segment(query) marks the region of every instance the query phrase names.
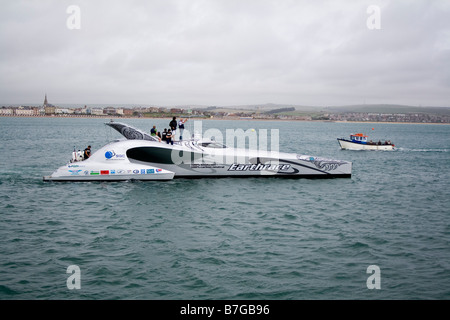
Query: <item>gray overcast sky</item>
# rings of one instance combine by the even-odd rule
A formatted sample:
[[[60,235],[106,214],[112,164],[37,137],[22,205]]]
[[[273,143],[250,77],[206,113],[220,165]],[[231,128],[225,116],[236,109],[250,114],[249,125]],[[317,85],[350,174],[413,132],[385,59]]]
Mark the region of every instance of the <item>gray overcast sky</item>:
[[[334,105],[388,103],[417,105],[450,106],[450,1],[446,0],[347,0],[343,1],[257,0],[151,0],[144,1],[56,0],[25,1],[0,0],[0,104],[41,103],[46,92],[50,103],[170,105],[215,105],[219,106],[272,103],[321,106]],[[65,11],[72,4],[80,8],[80,29],[68,29],[67,20],[72,16]],[[366,11],[371,4],[380,7],[380,28],[372,30],[367,27],[367,20],[374,14]]]

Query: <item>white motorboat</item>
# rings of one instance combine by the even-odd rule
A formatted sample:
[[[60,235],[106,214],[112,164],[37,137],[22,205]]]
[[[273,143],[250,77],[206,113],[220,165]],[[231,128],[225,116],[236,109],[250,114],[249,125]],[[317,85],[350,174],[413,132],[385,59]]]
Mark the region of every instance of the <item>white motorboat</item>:
[[[375,150],[390,151],[394,150],[395,145],[390,142],[389,140],[376,142],[368,141],[368,136],[362,133],[358,133],[350,135],[350,139],[339,138],[337,139],[341,149],[354,150]]]
[[[106,124],[121,133],[126,139],[113,141],[97,151],[88,160],[74,161],[61,167],[50,176],[43,179],[48,181],[133,180],[166,180],[174,178],[208,178],[231,177],[274,177],[297,178],[351,178],[352,163],[347,161],[327,159],[318,157],[289,153],[230,148],[218,142],[207,139],[196,139],[177,141],[172,145],[146,133],[123,123],[111,122]]]

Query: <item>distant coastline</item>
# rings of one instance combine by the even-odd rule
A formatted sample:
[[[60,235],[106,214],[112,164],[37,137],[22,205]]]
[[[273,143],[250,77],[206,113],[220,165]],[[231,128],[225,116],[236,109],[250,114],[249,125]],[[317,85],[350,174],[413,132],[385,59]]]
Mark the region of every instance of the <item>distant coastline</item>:
[[[0,107],[0,116],[37,117],[52,117],[122,119],[171,119],[172,117],[197,119],[222,120],[271,121],[297,121],[330,122],[375,123],[409,123],[450,124],[450,107],[420,107],[388,104],[376,105],[355,105],[335,107],[320,107],[274,104],[231,106],[226,107],[214,106],[205,107],[195,106],[162,107],[154,106],[105,106],[101,105],[89,106],[57,106],[49,103],[46,94],[42,105],[13,105]]]
[[[449,125],[450,123],[440,122],[409,122],[387,121],[364,121],[342,120],[315,120],[293,119],[279,119],[273,118],[267,119],[235,117],[197,117],[183,115],[175,117],[180,118],[188,118],[192,120],[212,120],[217,121],[217,120],[240,121],[264,121],[268,122],[272,121],[289,122],[300,122],[331,123],[339,123],[384,124],[415,124],[438,125]],[[72,114],[56,115],[4,115],[0,114],[0,117],[5,118],[52,118],[56,119],[67,118],[94,119],[104,119],[106,120],[111,119],[115,120],[126,119],[137,119],[160,120],[171,120],[173,116],[159,117],[151,117],[147,116],[143,117],[133,116],[97,115],[76,115]]]
[[[333,107],[314,107],[291,105],[272,104],[231,106],[226,107],[214,106],[205,107],[195,106],[162,107],[154,106],[86,106],[57,106],[49,103],[46,95],[42,106],[13,105],[0,107],[0,116],[35,117],[51,117],[119,119],[169,119],[173,117],[210,120],[283,121],[339,122],[364,123],[405,123],[450,124],[450,107],[419,107],[400,105],[360,105]]]

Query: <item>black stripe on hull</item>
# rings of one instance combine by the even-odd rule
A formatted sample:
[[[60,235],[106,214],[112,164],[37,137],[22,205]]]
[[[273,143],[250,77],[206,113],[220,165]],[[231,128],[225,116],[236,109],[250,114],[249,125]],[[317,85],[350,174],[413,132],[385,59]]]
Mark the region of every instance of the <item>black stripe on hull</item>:
[[[322,179],[345,178],[351,178],[351,174],[322,174],[320,175],[316,174],[293,174],[289,175],[178,175],[180,176],[175,175],[173,179],[206,179],[210,178],[214,179],[223,178],[273,178],[277,179],[279,178],[286,179]]]

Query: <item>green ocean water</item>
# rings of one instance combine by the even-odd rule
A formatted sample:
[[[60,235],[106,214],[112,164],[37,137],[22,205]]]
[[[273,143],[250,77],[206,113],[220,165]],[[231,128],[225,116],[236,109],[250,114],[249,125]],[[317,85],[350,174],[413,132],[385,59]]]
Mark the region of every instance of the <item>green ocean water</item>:
[[[0,123],[0,299],[231,299],[292,300],[315,299],[450,299],[450,125],[285,122],[277,121],[237,121],[203,120],[202,129],[215,128],[225,133],[226,129],[279,129],[281,151],[353,161],[353,176],[349,179],[203,179],[191,180],[181,179],[165,182],[54,183],[42,182],[42,177],[69,161],[73,148],[82,149],[90,143],[94,152],[108,142],[122,137],[98,119],[52,118],[3,118]],[[395,152],[340,151],[336,138],[363,131],[375,139],[391,139],[398,148]],[[168,126],[168,120],[130,119],[122,121],[146,131],[154,124],[160,129]],[[74,265],[80,268],[80,289],[69,289],[67,268]],[[367,267],[378,265],[380,289],[369,289]]]

